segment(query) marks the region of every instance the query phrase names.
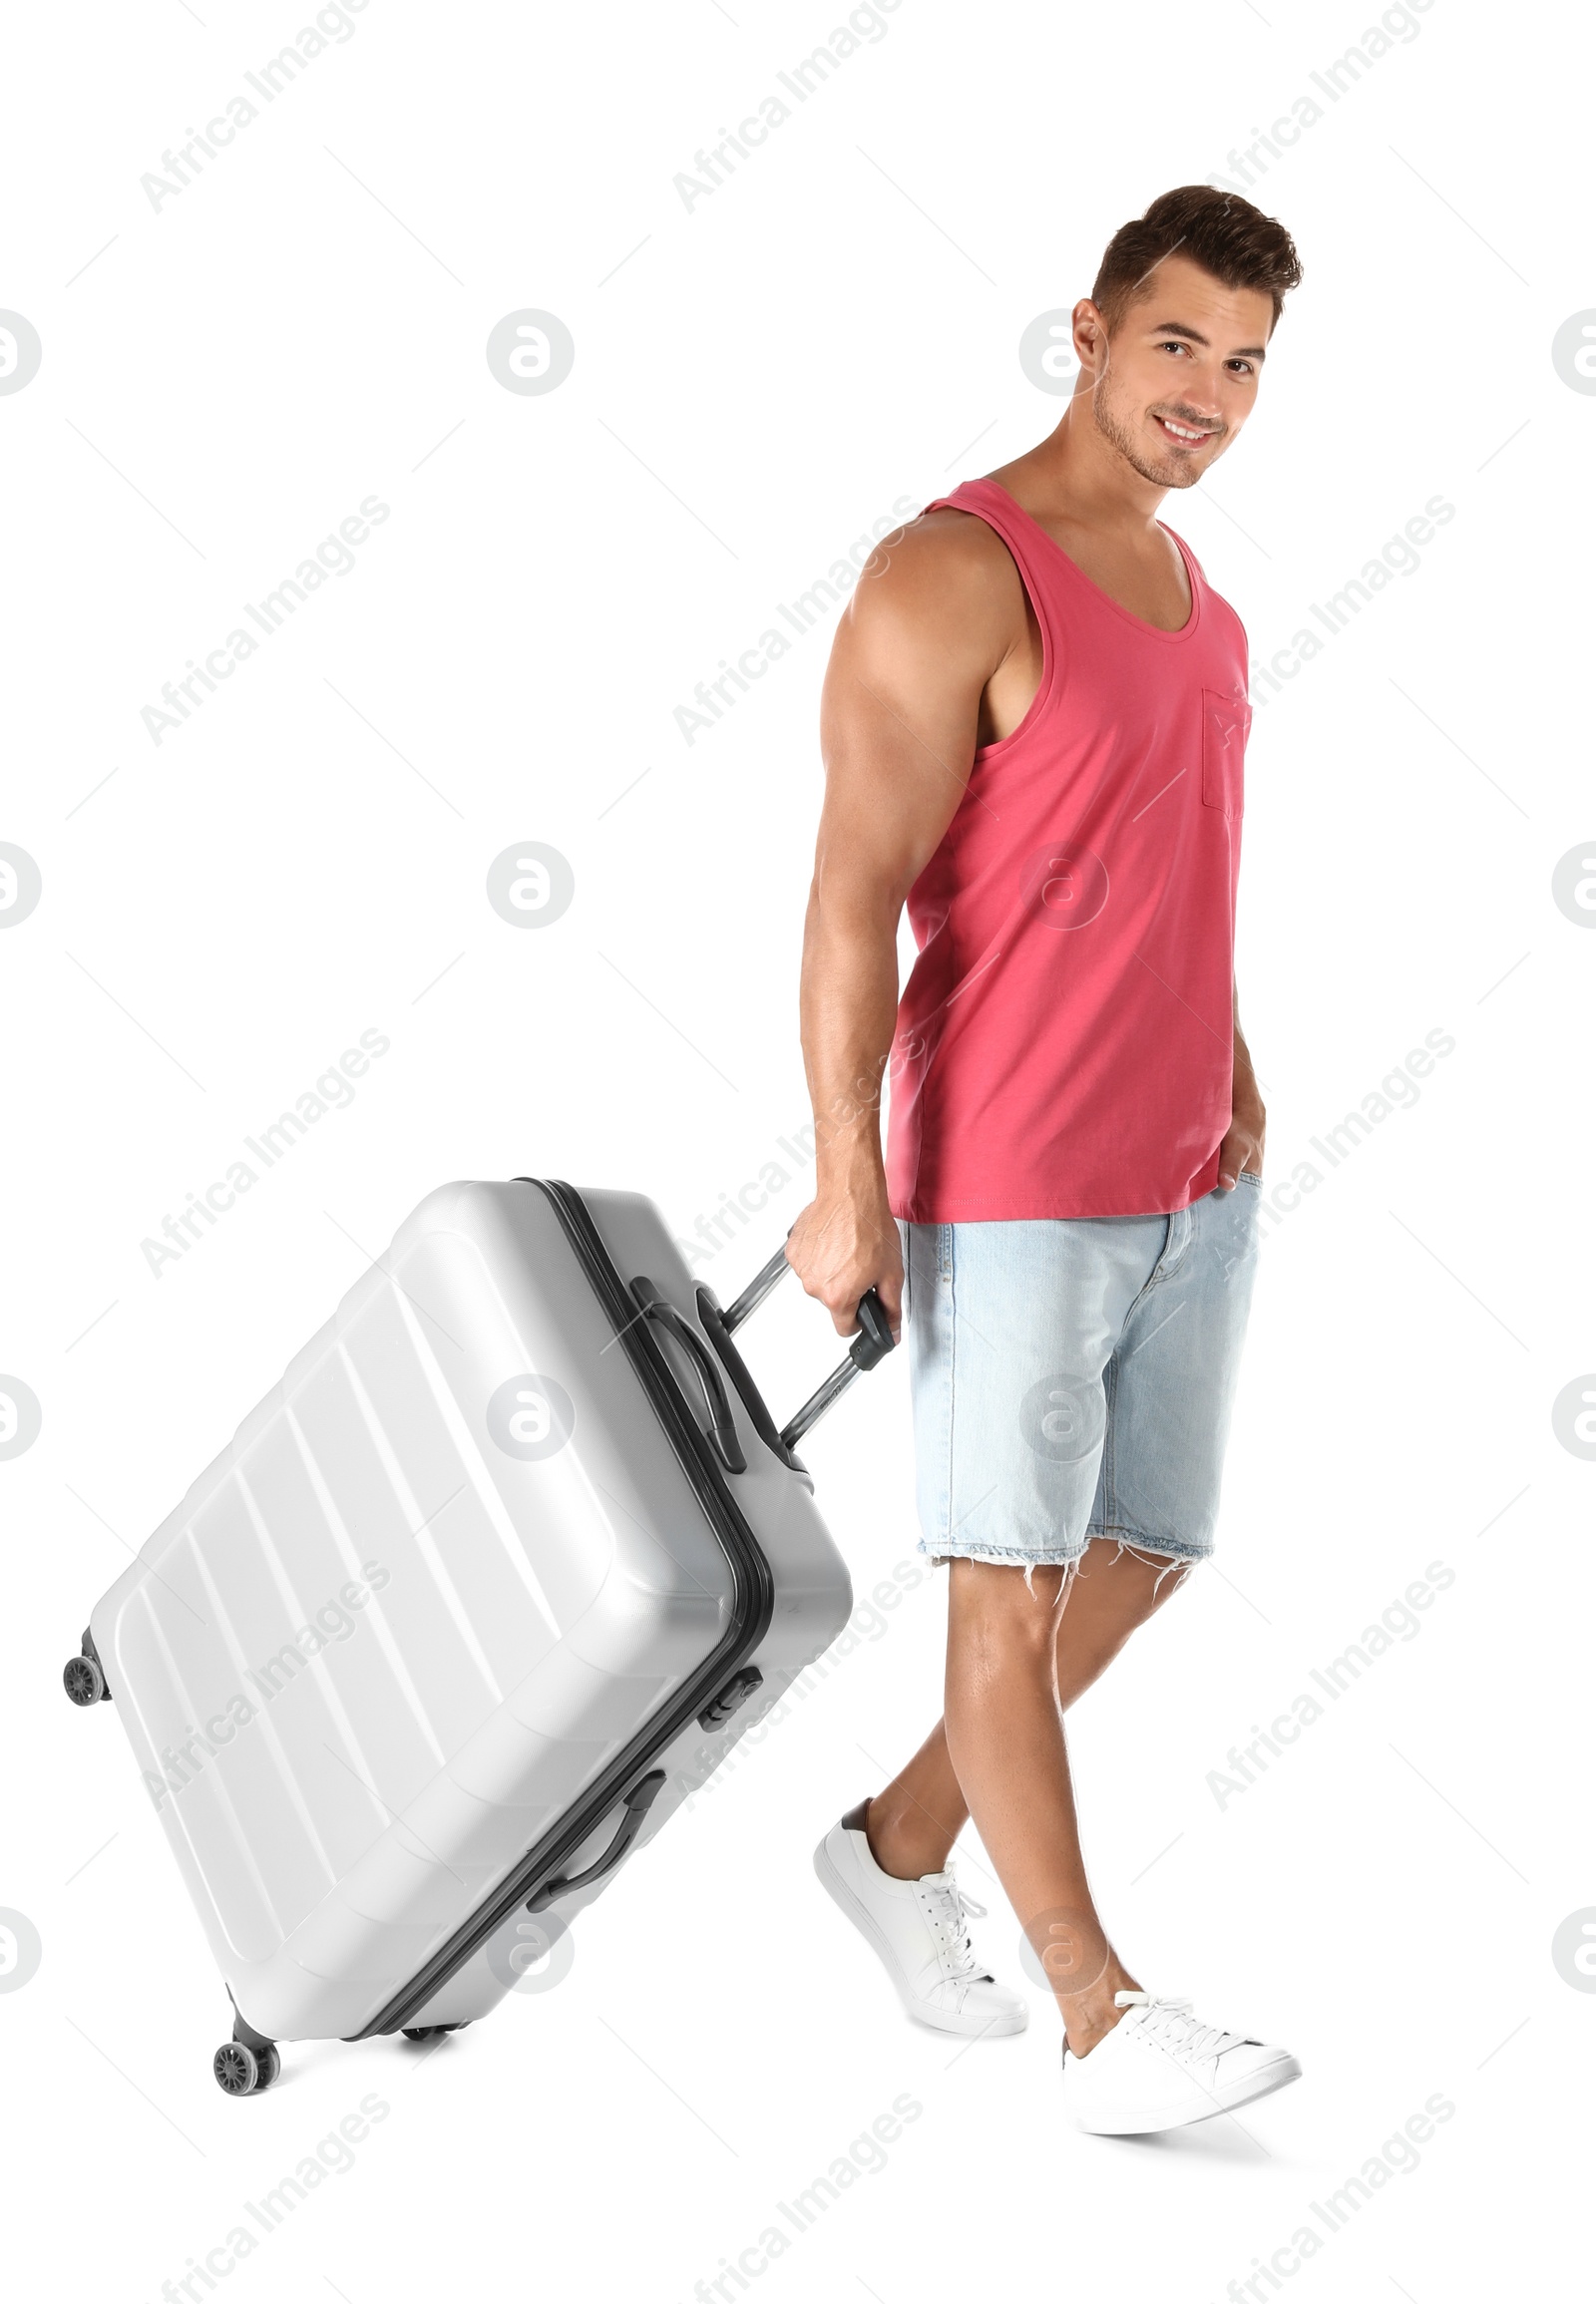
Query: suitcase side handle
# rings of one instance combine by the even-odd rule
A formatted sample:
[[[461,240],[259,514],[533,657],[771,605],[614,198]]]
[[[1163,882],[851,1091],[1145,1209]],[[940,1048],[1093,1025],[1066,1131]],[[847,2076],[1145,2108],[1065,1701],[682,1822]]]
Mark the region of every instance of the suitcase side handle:
[[[625,1796],[620,1822],[611,1841],[596,1862],[579,1873],[561,1876],[545,1882],[527,1899],[526,1910],[539,1913],[563,1895],[594,1884],[617,1867],[636,1836],[646,1812],[667,1778],[664,1769],[654,1769],[643,1775]]]
[[[646,1317],[656,1320],[688,1350],[698,1380],[710,1426],[710,1438],[724,1467],[737,1474],[748,1469],[736,1428],[719,1366],[699,1331],[643,1276],[632,1281],[632,1290]]]
[[[852,1341],[846,1358],[799,1409],[779,1435],[784,1447],[791,1449],[859,1375],[878,1365],[897,1344],[884,1307],[877,1291],[871,1288],[861,1300],[858,1309],[859,1333]],[[762,1268],[742,1294],[720,1316],[727,1332],[734,1330],[765,1300],[790,1268],[784,1245]]]

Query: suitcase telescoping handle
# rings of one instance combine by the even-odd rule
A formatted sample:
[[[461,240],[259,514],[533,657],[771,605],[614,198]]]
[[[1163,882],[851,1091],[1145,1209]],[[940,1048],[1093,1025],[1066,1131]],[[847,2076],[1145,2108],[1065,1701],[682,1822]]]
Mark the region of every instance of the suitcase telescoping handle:
[[[858,1309],[860,1334],[852,1341],[847,1356],[802,1406],[779,1434],[783,1446],[790,1450],[860,1374],[874,1368],[896,1345],[891,1327],[879,1294],[871,1288],[861,1300]],[[790,1268],[783,1245],[721,1317],[724,1330],[732,1332],[765,1300]]]

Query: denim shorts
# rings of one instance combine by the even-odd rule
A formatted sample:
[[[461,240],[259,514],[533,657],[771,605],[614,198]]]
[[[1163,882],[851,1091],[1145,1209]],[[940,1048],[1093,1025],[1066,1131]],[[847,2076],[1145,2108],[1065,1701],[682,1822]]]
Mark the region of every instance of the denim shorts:
[[[963,1556],[1030,1567],[1071,1563],[1100,1535],[1174,1561],[1199,1561],[1213,1550],[1224,1453],[1256,1266],[1261,1179],[1245,1172],[1232,1191],[1216,1189],[1179,1212],[1130,1217],[902,1225],[906,1273],[905,1330],[909,1341],[922,1553],[934,1561]]]

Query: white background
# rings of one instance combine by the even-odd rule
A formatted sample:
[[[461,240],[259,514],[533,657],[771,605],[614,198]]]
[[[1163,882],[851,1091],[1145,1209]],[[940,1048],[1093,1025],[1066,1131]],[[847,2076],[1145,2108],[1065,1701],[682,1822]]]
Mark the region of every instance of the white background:
[[[1436,0],[1336,104],[1310,82],[1379,19],[1351,5],[1068,10],[915,0],[690,212],[671,182],[842,20],[800,0],[450,11],[379,0],[184,192],[154,209],[139,180],[301,28],[285,5],[33,10],[10,30],[1,296],[43,339],[38,377],[0,403],[8,684],[1,835],[38,861],[44,898],[0,943],[8,1099],[0,1365],[42,1401],[42,1435],[0,1470],[8,1593],[0,1649],[7,1782],[0,1901],[40,1931],[39,1973],[0,1999],[7,2237],[19,2290],[154,2300],[371,2093],[390,2108],[353,2156],[216,2289],[245,2299],[547,2293],[682,2302],[776,2222],[792,2244],[747,2290],[776,2299],[1025,2292],[1212,2304],[1308,2223],[1325,2244],[1282,2288],[1315,2300],[1556,2294],[1587,2149],[1572,2116],[1596,2006],[1553,1966],[1553,1930],[1596,1899],[1585,1812],[1592,1467],[1557,1442],[1550,1403],[1596,1361],[1587,1222],[1592,936],[1552,903],[1556,861],[1595,833],[1581,695],[1593,401],[1554,370],[1553,333],[1595,300],[1582,170],[1590,66],[1536,15]],[[226,2003],[111,1711],[70,1712],[58,1677],[95,1600],[421,1195],[449,1177],[544,1173],[649,1191],[683,1232],[777,1158],[791,1181],[704,1273],[726,1297],[781,1238],[808,1186],[775,1142],[805,1120],[795,969],[817,803],[818,627],[689,749],[671,713],[884,514],[1018,454],[1059,415],[1016,359],[1024,325],[1086,290],[1108,234],[1164,188],[1205,178],[1306,92],[1325,113],[1257,184],[1305,256],[1248,436],[1173,519],[1266,655],[1437,494],[1456,517],[1255,721],[1242,892],[1242,1007],[1271,1106],[1271,1186],[1433,1029],[1456,1049],[1267,1240],[1215,1566],[1142,1636],[1070,1727],[1088,1846],[1108,1923],[1147,1982],[1297,2050],[1307,2078],[1250,2113],[1151,2143],[1083,2139],[1062,2125],[1055,2019],[1038,1988],[1028,2034],[967,2052],[911,2025],[811,1878],[813,1840],[916,1744],[939,1711],[943,1584],[929,1577],[584,1917],[572,1975],[427,2056],[393,2043],[291,2047],[270,2096],[231,2103],[209,2078]],[[860,1597],[914,1549],[904,1368],[892,1363],[808,1447]],[[371,494],[392,510],[338,576],[158,747],[139,716]],[[368,1027],[392,1045],[336,1110],[158,1279],[140,1248]],[[1301,1741],[1222,1808],[1208,1777],[1434,1561],[1455,1581]],[[570,858],[578,895],[561,923],[518,933],[484,899],[489,862],[530,839]],[[578,354],[557,392],[518,397],[488,371],[488,331],[523,306],[559,314]],[[906,2093],[921,2115],[800,2237],[776,2213]],[[1334,2236],[1310,2212],[1437,2094],[1454,2112]],[[783,1410],[831,1355],[821,1315],[794,1301],[749,1345]],[[1016,1927],[972,1836],[962,1859],[997,1967],[1017,1982]]]

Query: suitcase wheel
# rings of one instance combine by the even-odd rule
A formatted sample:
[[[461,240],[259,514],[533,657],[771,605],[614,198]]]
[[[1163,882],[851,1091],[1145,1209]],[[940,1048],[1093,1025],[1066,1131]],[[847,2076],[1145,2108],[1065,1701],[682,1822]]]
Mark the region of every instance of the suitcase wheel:
[[[111,1702],[112,1698],[90,1629],[85,1628],[80,1645],[80,1654],[69,1661],[63,1671],[63,1681],[67,1694],[74,1704],[85,1707],[104,1701]]]
[[[107,1693],[104,1675],[97,1659],[86,1654],[71,1658],[63,1670],[63,1685],[73,1704],[83,1707],[94,1705],[106,1699]]]
[[[74,1704],[84,1708],[102,1701],[105,1694],[105,1680],[98,1663],[92,1658],[82,1655],[71,1658],[63,1670],[63,1683],[67,1694]]]
[[[218,2085],[227,2095],[236,2096],[261,2092],[277,2078],[280,2071],[280,2057],[275,2046],[268,2046],[257,2052],[241,2041],[231,2040],[215,2051],[211,2069]]]

